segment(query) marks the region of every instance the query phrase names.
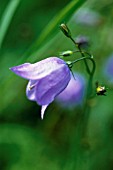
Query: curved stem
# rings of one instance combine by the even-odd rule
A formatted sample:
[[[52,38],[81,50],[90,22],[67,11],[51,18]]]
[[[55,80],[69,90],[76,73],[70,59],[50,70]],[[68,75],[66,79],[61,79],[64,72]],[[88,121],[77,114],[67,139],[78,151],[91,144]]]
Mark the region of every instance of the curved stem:
[[[69,63],[66,64],[73,66],[71,65],[75,64],[77,62],[85,59],[86,60],[87,59],[91,61],[92,61],[93,67],[91,72],[90,73],[90,74],[92,77],[95,71],[96,65],[94,60],[92,59],[94,58],[88,57],[83,57],[78,59],[77,59]]]
[[[77,50],[72,52],[75,53],[79,52],[85,54],[86,54],[90,57],[92,58],[93,56],[89,53],[87,51],[83,51]],[[84,55],[84,57],[85,57],[85,56]]]
[[[85,56],[80,47],[78,44],[79,43],[76,43],[74,39],[71,37],[69,37],[79,50],[80,54],[81,52],[82,57],[86,57]],[[84,60],[84,64],[85,62],[86,69],[89,75],[91,74],[88,64],[85,58]]]

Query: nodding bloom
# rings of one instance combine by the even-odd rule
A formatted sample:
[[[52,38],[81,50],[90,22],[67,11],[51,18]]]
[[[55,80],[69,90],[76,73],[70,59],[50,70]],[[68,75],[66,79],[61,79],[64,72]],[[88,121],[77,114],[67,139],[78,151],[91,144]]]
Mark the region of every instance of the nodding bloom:
[[[51,57],[38,62],[37,62],[33,64],[27,63],[25,63],[21,65],[10,68],[13,72],[21,77],[29,80],[26,90],[26,95],[28,99],[36,102],[40,105],[42,106],[41,111],[41,117],[43,120],[44,113],[48,105],[52,102],[53,102],[54,98],[59,94],[65,89],[69,82],[71,77],[70,72],[70,70],[66,62],[59,58],[55,57]]]
[[[62,106],[66,108],[70,108],[81,104],[83,103],[83,99],[85,94],[85,80],[83,76],[79,73],[74,73],[74,77],[72,76],[70,81],[68,85],[65,89],[65,90],[60,93],[57,97],[56,99],[58,103]]]
[[[104,66],[104,71],[107,76],[108,78],[109,76],[109,81],[112,82],[113,82],[113,54],[106,60],[106,64]]]

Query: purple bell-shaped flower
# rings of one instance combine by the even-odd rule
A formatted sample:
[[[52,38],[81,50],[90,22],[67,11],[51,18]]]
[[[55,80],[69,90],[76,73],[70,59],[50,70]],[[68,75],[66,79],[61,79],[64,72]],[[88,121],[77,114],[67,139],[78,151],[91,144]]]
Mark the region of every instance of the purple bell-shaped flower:
[[[10,68],[14,73],[24,78],[29,80],[26,90],[26,94],[28,99],[34,101],[35,101],[40,105],[42,106],[41,113],[41,118],[43,119],[44,114],[45,110],[50,103],[53,102],[53,101],[58,94],[59,94],[65,89],[69,82],[71,77],[70,74],[70,70],[66,62],[59,58],[55,57],[51,57],[38,62],[37,62],[33,64],[27,63],[25,63],[21,65]]]

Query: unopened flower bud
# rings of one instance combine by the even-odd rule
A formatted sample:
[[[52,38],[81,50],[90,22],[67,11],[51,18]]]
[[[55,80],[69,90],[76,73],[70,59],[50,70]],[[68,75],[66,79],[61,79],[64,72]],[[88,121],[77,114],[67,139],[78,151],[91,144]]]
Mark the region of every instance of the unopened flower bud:
[[[73,54],[73,51],[68,50],[68,51],[61,52],[60,55],[60,56],[64,56],[65,57],[69,56]]]
[[[87,48],[89,45],[89,41],[87,37],[83,36],[78,36],[75,40],[75,42],[79,45],[77,46],[81,46],[83,48]]]
[[[69,29],[66,24],[62,23],[60,26],[61,31],[68,37],[71,37],[71,33]]]

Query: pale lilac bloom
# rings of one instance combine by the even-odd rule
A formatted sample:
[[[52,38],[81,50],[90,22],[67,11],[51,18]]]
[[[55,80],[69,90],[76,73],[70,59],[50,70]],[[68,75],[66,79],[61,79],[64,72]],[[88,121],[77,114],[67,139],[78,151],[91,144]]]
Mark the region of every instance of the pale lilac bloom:
[[[102,18],[101,17],[99,13],[91,9],[87,8],[80,8],[75,14],[73,17],[75,21],[76,19],[76,23],[82,24],[88,26],[95,26],[100,24]]]
[[[106,75],[109,79],[110,82],[113,82],[113,53],[106,61],[105,65],[104,66],[104,71]]]
[[[57,97],[57,99],[56,97],[58,103],[63,107],[67,108],[71,108],[75,106],[81,105],[83,102],[83,101],[85,94],[85,78],[79,73],[74,73],[74,77],[72,76],[70,81],[68,85],[63,92],[60,93]]]
[[[67,64],[62,59],[55,57],[51,57],[38,62],[37,62],[33,64],[27,63],[25,63],[21,65],[10,68],[14,73],[24,78],[29,80],[26,90],[26,95],[29,100],[35,101],[40,105],[42,106],[41,113],[41,117],[43,120],[44,113],[48,105],[53,101],[55,97],[65,89],[69,82],[71,77],[70,74],[70,70]]]

